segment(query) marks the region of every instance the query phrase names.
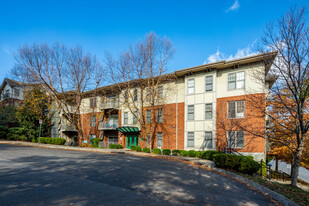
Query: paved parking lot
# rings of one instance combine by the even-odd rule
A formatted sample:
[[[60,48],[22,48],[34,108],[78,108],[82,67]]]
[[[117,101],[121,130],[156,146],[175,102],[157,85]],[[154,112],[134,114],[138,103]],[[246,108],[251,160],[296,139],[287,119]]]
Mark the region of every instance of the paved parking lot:
[[[178,162],[147,157],[119,154],[105,154],[89,152],[70,151],[29,147],[0,144],[0,205],[162,205],[261,205],[273,205],[270,201],[262,195],[235,181],[208,171]]]

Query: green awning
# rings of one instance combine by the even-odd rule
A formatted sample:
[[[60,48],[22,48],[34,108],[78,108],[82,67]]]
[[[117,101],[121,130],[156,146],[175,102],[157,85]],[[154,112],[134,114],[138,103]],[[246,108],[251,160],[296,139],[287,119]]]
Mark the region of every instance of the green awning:
[[[119,127],[116,129],[122,133],[126,134],[139,133],[139,129],[136,127],[125,126],[123,127]]]

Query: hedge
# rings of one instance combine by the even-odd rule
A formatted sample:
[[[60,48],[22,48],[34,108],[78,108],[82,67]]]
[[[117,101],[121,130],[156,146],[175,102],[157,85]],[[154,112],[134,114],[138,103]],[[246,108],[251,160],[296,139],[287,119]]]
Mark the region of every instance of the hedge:
[[[169,149],[163,149],[162,152],[164,155],[170,155],[171,154],[171,150]]]
[[[6,139],[7,137],[7,132],[3,131],[0,131],[0,139]]]
[[[146,153],[150,153],[150,149],[148,148],[143,148],[142,151]]]
[[[210,151],[206,151],[202,152],[200,158],[209,160],[213,160],[213,155],[217,154],[220,152],[213,150],[208,150]]]
[[[154,148],[152,152],[152,153],[157,154],[161,154],[161,149],[157,148]]]
[[[136,146],[135,145],[131,145],[130,149],[132,150],[136,150]]]
[[[8,127],[6,126],[0,125],[0,132],[3,132],[8,133]]]
[[[172,155],[175,156],[179,156],[180,154],[180,150],[172,150]]]
[[[19,135],[12,133],[8,133],[7,136],[7,140],[18,140]]]
[[[141,152],[142,150],[140,146],[137,146],[136,149],[137,152]]]
[[[196,151],[194,150],[189,150],[188,152],[188,156],[191,157],[196,157]]]
[[[124,147],[122,145],[118,144],[110,144],[109,147],[111,149],[121,149]]]
[[[94,138],[92,139],[91,140],[92,146],[95,147],[99,147],[99,144],[100,138]]]
[[[180,156],[188,156],[189,154],[189,152],[185,150],[180,150]]]
[[[230,169],[251,175],[259,170],[260,166],[259,163],[255,162],[251,157],[241,156],[234,155],[230,154],[221,153],[217,154],[214,154],[213,157],[214,162],[217,167],[223,168]]]

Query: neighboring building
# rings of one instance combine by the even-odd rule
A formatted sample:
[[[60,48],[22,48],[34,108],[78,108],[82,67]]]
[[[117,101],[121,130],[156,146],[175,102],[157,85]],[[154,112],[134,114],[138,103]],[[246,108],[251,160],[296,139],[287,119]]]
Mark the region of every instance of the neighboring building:
[[[20,82],[6,78],[5,78],[2,83],[0,87],[0,108],[2,108],[9,105],[12,106],[17,106],[21,104],[23,100],[23,92],[26,87],[26,85]]]
[[[155,137],[155,147],[174,149],[197,150],[214,150],[220,147],[226,147],[228,143],[233,148],[244,154],[254,156],[256,160],[265,159],[266,145],[266,138],[256,137],[249,132],[239,129],[243,127],[253,128],[261,136],[266,135],[265,114],[256,110],[251,101],[252,97],[261,100],[254,104],[260,104],[260,108],[265,108],[266,98],[269,92],[269,88],[275,80],[266,77],[273,60],[276,56],[276,52],[228,61],[221,61],[176,71],[172,75],[177,78],[162,84],[162,92],[166,97],[164,103],[152,111],[144,109],[146,120],[151,117],[153,111],[159,123]],[[120,93],[113,93],[111,89],[116,85],[99,88],[99,94],[106,94],[110,90],[109,95],[97,95],[97,97],[91,97],[91,90],[88,98],[83,99],[81,107],[81,115],[84,134],[84,143],[90,143],[92,138],[98,137],[102,139],[101,146],[118,143],[126,147],[133,145],[144,147],[150,145],[146,136],[128,108],[123,105],[124,100]],[[58,129],[62,134],[55,132],[55,135],[71,134],[65,137],[69,138],[76,132],[62,127],[63,122],[60,117]],[[238,121],[238,126],[231,128],[227,128],[232,120]],[[257,82],[257,78],[264,80]]]

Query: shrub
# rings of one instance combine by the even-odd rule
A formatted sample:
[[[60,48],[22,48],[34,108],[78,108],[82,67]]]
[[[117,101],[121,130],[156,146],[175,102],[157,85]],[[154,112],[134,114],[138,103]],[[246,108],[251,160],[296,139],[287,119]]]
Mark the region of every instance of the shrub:
[[[154,148],[152,152],[152,153],[157,154],[161,154],[161,149],[157,148]]]
[[[252,175],[257,172],[260,168],[260,164],[249,158],[242,158],[241,162],[240,163],[239,172],[245,173],[251,175]]]
[[[61,138],[51,138],[52,140],[52,144],[59,145],[64,145],[66,141],[65,139]]]
[[[137,152],[141,152],[142,150],[140,146],[137,146],[136,149]]]
[[[18,140],[18,135],[17,134],[9,133],[7,135],[7,140]]]
[[[41,137],[37,139],[39,140],[37,141],[40,141],[41,144],[46,144],[46,137]]]
[[[251,175],[259,170],[260,166],[259,163],[255,162],[251,157],[241,156],[234,155],[230,154],[218,153],[220,154],[214,154],[213,157],[214,162],[217,167],[226,168],[226,169],[230,169]]]
[[[45,143],[48,144],[52,144],[53,142],[52,138],[47,138],[46,136],[45,141]]]
[[[136,150],[136,146],[135,145],[131,145],[130,149],[132,150]]]
[[[13,128],[9,128],[8,131],[9,133],[18,134],[19,134],[19,130],[22,128],[18,127],[11,127]]]
[[[191,157],[195,157],[196,155],[196,151],[194,150],[189,150],[188,152],[188,156]]]
[[[121,149],[124,147],[122,145],[118,144],[110,144],[109,147],[111,149]]]
[[[99,147],[99,144],[100,138],[93,138],[92,140],[91,138],[91,142],[93,146],[94,147]]]
[[[196,157],[201,158],[203,151],[196,151]]]
[[[169,149],[163,149],[162,152],[164,155],[170,155],[171,154],[171,150]]]
[[[146,153],[150,153],[150,149],[148,148],[143,148],[142,151]]]
[[[8,127],[6,126],[0,125],[0,132],[3,132],[8,133]]]
[[[209,160],[213,160],[213,155],[218,154],[220,153],[217,151],[211,150],[209,151],[205,151],[202,156],[204,156],[201,158]]]
[[[21,135],[17,138],[19,139],[17,140],[24,141],[27,139],[25,135]]]
[[[7,132],[3,131],[0,131],[0,139],[6,139],[7,137]]]
[[[33,143],[38,143],[38,140],[34,138],[31,140]]]
[[[188,156],[189,154],[189,152],[185,150],[180,150],[180,156]]]
[[[175,156],[179,156],[180,154],[180,150],[172,150],[172,155]]]

